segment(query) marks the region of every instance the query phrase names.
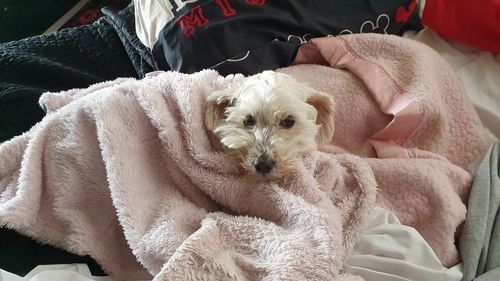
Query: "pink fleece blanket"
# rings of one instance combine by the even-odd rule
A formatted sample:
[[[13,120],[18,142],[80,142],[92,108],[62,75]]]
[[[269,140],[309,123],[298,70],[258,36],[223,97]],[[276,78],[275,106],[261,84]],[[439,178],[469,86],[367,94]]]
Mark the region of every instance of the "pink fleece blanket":
[[[458,258],[453,242],[455,230],[465,217],[465,204],[471,176],[464,168],[482,156],[488,143],[477,117],[452,73],[433,51],[417,43],[394,37],[377,35],[352,35],[347,37],[318,39],[300,48],[296,63],[313,63],[333,66],[297,65],[282,70],[334,96],[337,104],[336,119],[337,132],[332,145],[299,159],[297,171],[277,182],[256,184],[241,179],[235,164],[221,151],[217,141],[203,126],[205,99],[210,92],[224,87],[241,76],[220,77],[213,70],[187,75],[172,72],[151,74],[143,80],[121,79],[93,86],[88,89],[44,94],[39,103],[48,110],[48,115],[28,132],[0,145],[0,223],[43,242],[58,246],[78,254],[91,255],[109,272],[119,279],[130,280],[154,276],[154,280],[204,280],[213,276],[218,280],[327,280],[356,278],[341,273],[343,263],[355,243],[361,228],[375,202],[395,212],[403,223],[416,227],[447,266],[455,263]],[[376,199],[376,180],[380,188]]]
[[[379,188],[377,203],[395,213],[402,223],[416,228],[432,247],[444,266],[451,266],[459,262],[459,256],[453,240],[466,215],[466,205],[472,177],[468,170],[472,170],[484,155],[491,143],[470,101],[465,94],[461,84],[453,71],[436,52],[422,44],[394,36],[366,35],[314,39],[301,47],[295,61],[296,66],[287,68],[282,71],[333,95],[336,102],[336,132],[331,146],[322,149],[328,151],[342,150],[363,157],[370,165],[375,175]]]
[[[204,129],[205,99],[210,92],[221,89],[240,76],[223,78],[213,71],[204,71],[196,74],[157,73],[142,80],[122,79],[92,86],[88,89],[44,94],[40,102],[48,111],[48,115],[30,131],[0,146],[0,223],[43,242],[55,245],[79,254],[92,256],[110,273],[120,280],[136,280],[154,276],[154,280],[331,280],[335,279],[352,280],[356,277],[340,273],[344,261],[355,243],[363,223],[375,203],[376,185],[369,165],[360,158],[349,154],[337,156],[316,152],[301,158],[297,171],[279,182],[267,183],[249,182],[240,176],[238,166],[219,150],[218,142]]]

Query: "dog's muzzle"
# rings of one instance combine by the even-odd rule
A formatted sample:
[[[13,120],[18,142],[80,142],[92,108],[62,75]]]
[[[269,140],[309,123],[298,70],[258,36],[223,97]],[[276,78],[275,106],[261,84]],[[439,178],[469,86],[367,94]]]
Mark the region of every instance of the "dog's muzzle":
[[[256,160],[254,166],[255,170],[259,173],[263,175],[269,174],[272,170],[275,164],[274,160],[265,155],[260,155]]]

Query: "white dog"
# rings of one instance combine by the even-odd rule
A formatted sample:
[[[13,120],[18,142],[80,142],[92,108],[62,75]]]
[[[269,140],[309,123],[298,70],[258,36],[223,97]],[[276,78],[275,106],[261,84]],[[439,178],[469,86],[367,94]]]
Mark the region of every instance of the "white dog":
[[[206,127],[215,133],[230,155],[236,157],[247,174],[254,175],[266,180],[275,179],[282,176],[294,168],[296,159],[304,153],[315,150],[318,145],[329,143],[333,137],[334,129],[334,101],[329,95],[315,90],[306,84],[300,83],[288,75],[271,71],[266,71],[259,74],[245,78],[224,90],[215,92],[208,97],[208,105],[206,115]]]

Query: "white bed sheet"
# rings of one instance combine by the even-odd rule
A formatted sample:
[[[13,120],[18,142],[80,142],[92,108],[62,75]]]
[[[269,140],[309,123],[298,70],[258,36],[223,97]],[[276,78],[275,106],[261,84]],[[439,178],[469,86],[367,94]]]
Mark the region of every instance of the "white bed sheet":
[[[58,264],[54,265],[40,265],[36,267],[25,276],[22,277],[0,269],[0,281],[113,281],[113,279],[109,277],[104,277],[92,276],[90,270],[86,264]]]
[[[445,39],[430,29],[427,28],[419,32],[411,31],[406,32],[403,37],[421,42],[437,51],[448,63],[454,69],[464,86],[466,93],[473,103],[483,124],[488,131],[492,139],[496,140],[500,139],[500,54],[495,54],[455,41]]]
[[[345,271],[354,274],[359,275],[368,281],[382,281],[423,280],[458,281],[462,279],[462,266],[460,264],[450,269],[443,267],[432,249],[418,232],[413,228],[408,226],[402,225],[394,214],[382,208],[375,208],[372,214],[369,222],[365,227],[361,236],[344,268]]]

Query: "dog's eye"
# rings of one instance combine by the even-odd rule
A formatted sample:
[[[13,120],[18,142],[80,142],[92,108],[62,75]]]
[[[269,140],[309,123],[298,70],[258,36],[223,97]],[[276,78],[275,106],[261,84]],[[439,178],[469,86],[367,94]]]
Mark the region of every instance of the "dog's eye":
[[[252,128],[255,124],[256,123],[254,118],[252,117],[254,116],[249,115],[243,120],[243,124],[245,128]]]
[[[293,126],[295,122],[294,118],[292,117],[294,116],[287,116],[286,118],[280,121],[280,126],[281,126],[288,129],[292,127],[293,127]]]

